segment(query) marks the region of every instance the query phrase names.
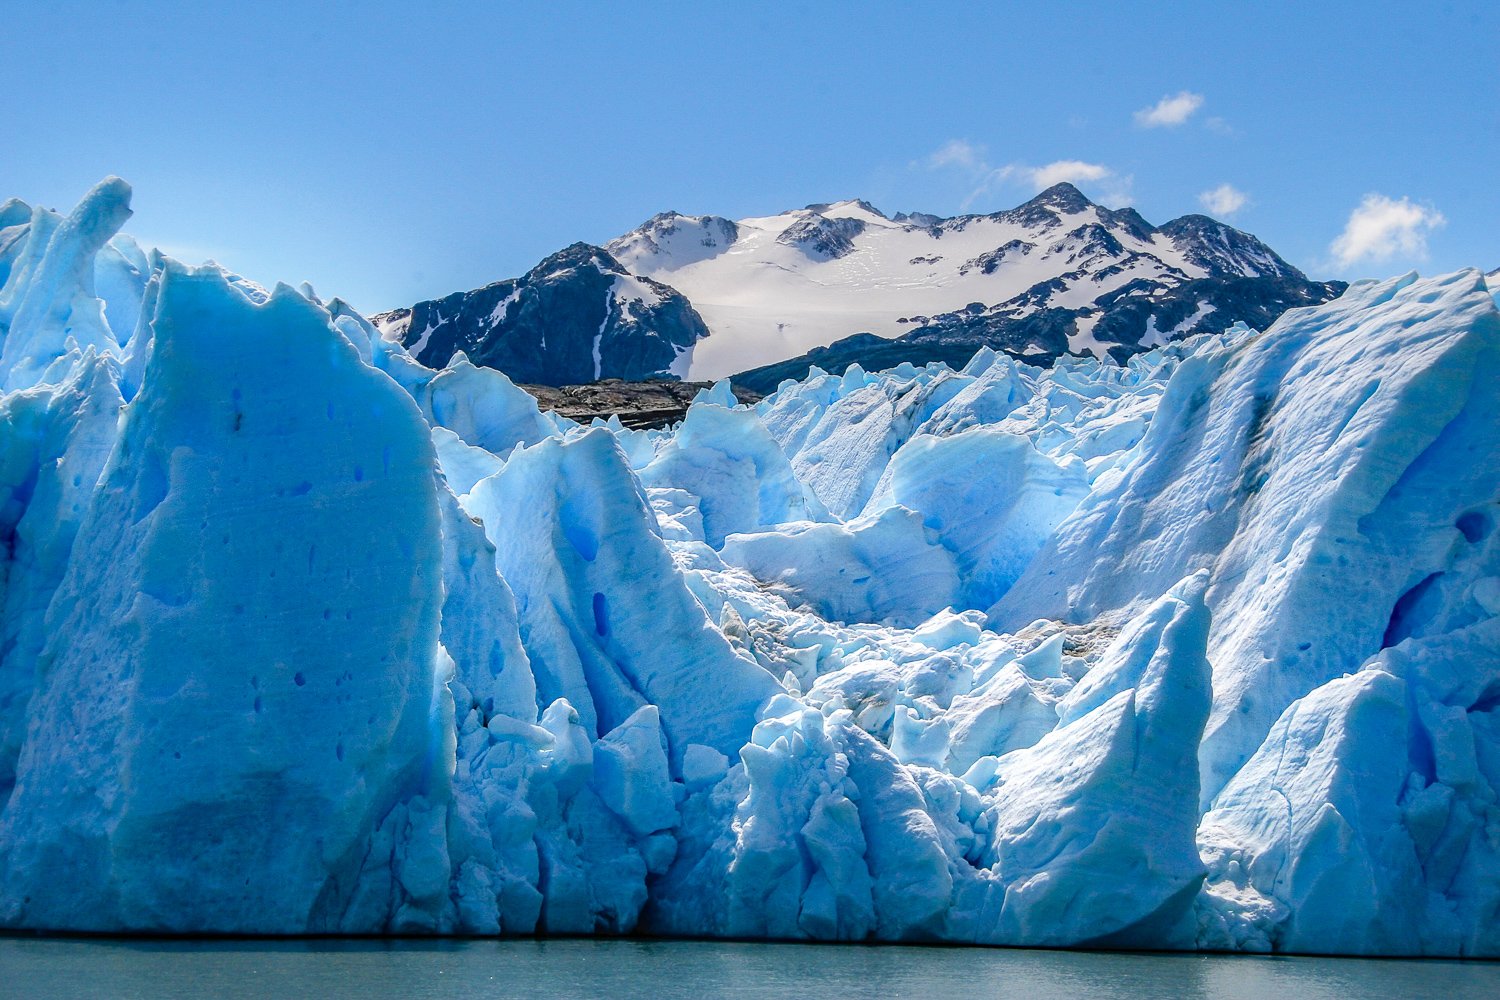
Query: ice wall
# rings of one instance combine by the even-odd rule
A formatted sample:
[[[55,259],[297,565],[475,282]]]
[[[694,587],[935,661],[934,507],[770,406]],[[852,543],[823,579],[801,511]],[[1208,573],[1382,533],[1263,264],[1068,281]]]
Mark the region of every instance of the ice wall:
[[[284,286],[259,306],[243,297],[216,271],[168,264],[162,274],[145,381],[128,408],[73,542],[69,564],[48,605],[16,783],[0,827],[8,920],[25,925],[86,929],[237,930],[252,925],[283,933],[319,927],[362,855],[371,825],[439,768],[431,729],[441,583],[437,567],[441,544],[429,436],[414,403],[328,328],[326,314]]]
[[[1500,955],[1500,332],[1495,300],[1478,272],[1363,283],[1328,305],[1140,354],[1124,366],[1070,358],[1045,371],[984,351],[968,366],[818,373],[746,408],[722,386],[700,397],[679,427],[644,433],[546,415],[504,376],[457,357],[440,371],[421,366],[341,301],[168,260],[121,235],[130,189],[110,178],[66,217],[11,201],[0,209],[0,925],[18,929],[286,933],[619,933],[1436,955]]]

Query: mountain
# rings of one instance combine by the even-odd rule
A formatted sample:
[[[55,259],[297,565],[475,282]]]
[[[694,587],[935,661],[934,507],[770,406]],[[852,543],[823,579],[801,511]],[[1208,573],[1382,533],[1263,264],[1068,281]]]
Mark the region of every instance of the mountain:
[[[709,333],[699,315],[682,295],[662,283],[629,273],[605,250],[579,242],[543,260],[523,277],[496,282],[474,291],[458,293],[373,317],[373,321],[386,337],[401,341],[418,361],[441,368],[459,349],[479,364],[504,371],[516,381],[548,385],[580,384],[602,378],[645,379],[655,376],[685,376],[690,347]]]
[[[1064,182],[1010,211],[950,218],[904,213],[889,217],[864,200],[818,204],[772,216],[739,220],[665,212],[600,248],[578,244],[558,256],[587,260],[588,267],[550,257],[519,282],[552,287],[551,297],[511,309],[517,283],[508,281],[376,318],[378,325],[428,363],[442,364],[456,345],[478,363],[500,368],[519,380],[556,384],[591,377],[591,346],[602,328],[599,377],[638,378],[648,374],[708,379],[774,366],[751,375],[757,391],[769,391],[784,372],[858,361],[869,369],[904,360],[964,362],[983,344],[1041,363],[1067,352],[1122,356],[1195,332],[1219,332],[1240,321],[1262,329],[1290,307],[1321,303],[1343,292],[1342,282],[1313,282],[1255,237],[1202,215],[1187,215],[1155,228],[1132,209],[1108,210]],[[633,310],[609,305],[601,290],[612,280],[613,299],[638,303]],[[566,311],[547,312],[553,301],[568,304]],[[640,299],[633,280],[653,291]],[[617,312],[634,322],[610,325]],[[638,351],[627,346],[633,337],[646,342]]]
[[[1095,204],[1065,182],[1006,212],[950,218],[900,214],[889,218],[865,201],[846,201],[734,224],[722,219],[663,215],[607,246],[626,268],[671,284],[690,298],[716,336],[696,348],[691,371],[701,378],[733,373],[755,391],[770,391],[782,377],[804,375],[813,362],[840,370],[856,360],[869,369],[907,361],[963,363],[982,344],[1043,363],[1063,353],[1128,354],[1195,332],[1219,332],[1240,321],[1262,329],[1288,308],[1324,302],[1342,292],[1343,284],[1312,282],[1258,239],[1203,215],[1187,215],[1155,228],[1132,209],[1112,210]]]

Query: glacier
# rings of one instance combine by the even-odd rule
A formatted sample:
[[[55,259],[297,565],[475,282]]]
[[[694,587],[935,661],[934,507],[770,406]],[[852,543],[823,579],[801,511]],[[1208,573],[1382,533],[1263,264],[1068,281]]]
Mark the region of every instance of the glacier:
[[[1112,362],[1068,357],[1043,370],[985,349],[959,372],[940,364],[808,376],[747,407],[721,382],[664,431],[568,421],[463,354],[430,369],[339,299],[173,260],[124,236],[130,187],[110,177],[66,215],[9,200],[0,214],[0,928],[54,931],[294,934],[603,934],[1500,957],[1500,311],[1480,272],[1359,282],[1329,304],[1292,310],[1263,332],[1237,325]]]

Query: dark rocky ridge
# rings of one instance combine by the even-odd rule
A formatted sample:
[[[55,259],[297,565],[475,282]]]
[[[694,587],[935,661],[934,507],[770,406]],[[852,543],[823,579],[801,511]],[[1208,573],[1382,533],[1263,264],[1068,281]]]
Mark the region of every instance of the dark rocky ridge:
[[[783,379],[803,379],[813,365],[831,373],[841,373],[855,362],[872,372],[909,362],[920,366],[937,360],[959,369],[982,347],[992,347],[1032,364],[1049,365],[1068,350],[1068,340],[1081,316],[1099,315],[1092,335],[1102,343],[1112,343],[1107,352],[1117,362],[1148,348],[1140,342],[1153,319],[1158,331],[1170,330],[1196,313],[1202,301],[1216,309],[1193,326],[1192,333],[1221,332],[1238,321],[1263,330],[1289,308],[1321,304],[1343,293],[1345,283],[1256,278],[1210,278],[1191,281],[1151,297],[1131,297],[1129,285],[1100,299],[1097,308],[1086,310],[1044,308],[1022,317],[1009,317],[989,311],[961,312],[933,317],[929,323],[898,338],[888,339],[863,332],[792,359],[732,375],[734,386],[769,395]]]
[[[545,259],[524,276],[372,317],[376,325],[414,351],[418,362],[440,368],[460,349],[476,364],[505,371],[514,381],[548,385],[568,385],[603,378],[646,379],[668,371],[679,353],[709,334],[707,328],[686,298],[669,286],[648,278],[629,275],[606,250],[579,242]]]
[[[541,408],[584,423],[596,418],[606,419],[617,415],[624,426],[635,429],[665,427],[682,419],[691,401],[700,390],[710,387],[713,383],[676,381],[659,379],[632,381],[611,378],[580,385],[556,386],[525,384],[519,386],[537,399]],[[741,403],[753,403],[762,398],[761,394],[736,386],[733,393]]]
[[[804,218],[790,226],[777,238],[777,242],[784,245],[796,247],[812,259],[827,260],[836,259],[847,255],[855,250],[853,239],[863,233],[866,227],[861,220],[850,218],[829,219],[811,212]]]

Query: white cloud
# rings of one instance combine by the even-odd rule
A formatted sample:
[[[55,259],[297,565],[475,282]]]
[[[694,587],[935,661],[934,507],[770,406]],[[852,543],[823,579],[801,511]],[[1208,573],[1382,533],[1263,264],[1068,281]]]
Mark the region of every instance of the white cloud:
[[[1134,116],[1137,125],[1143,127],[1174,127],[1184,123],[1205,103],[1202,95],[1186,91],[1182,91],[1174,95],[1165,96],[1154,106],[1137,111]]]
[[[1107,208],[1120,209],[1131,206],[1134,200],[1133,189],[1133,175],[1111,175],[1098,194],[1096,200]]]
[[[1200,203],[1209,214],[1218,217],[1229,217],[1236,213],[1248,203],[1248,196],[1243,192],[1226,183],[1198,195]]]
[[[1344,230],[1331,244],[1330,249],[1338,266],[1348,268],[1361,261],[1382,262],[1399,254],[1407,258],[1422,259],[1427,255],[1426,237],[1429,232],[1446,224],[1446,218],[1433,207],[1415,203],[1405,196],[1396,200],[1377,193],[1364,195],[1361,202],[1351,213]]]
[[[950,140],[929,156],[925,161],[927,168],[935,170],[947,167],[956,167],[968,170],[987,169],[984,163],[984,149],[964,139]]]
[[[1130,203],[1133,177],[1119,175],[1109,166],[1078,160],[1060,160],[1039,166],[1016,162],[994,167],[988,161],[985,147],[963,139],[955,139],[947,142],[925,158],[912,162],[911,167],[932,170],[952,170],[967,176],[974,187],[960,205],[966,212],[974,203],[1007,185],[1023,186],[1037,193],[1060,182],[1089,185],[1102,203],[1115,207],[1121,207]]]
[[[1061,160],[1038,167],[1013,164],[1003,169],[1025,180],[1038,192],[1062,182],[1088,186],[1095,194],[1095,199],[1106,206],[1117,208],[1128,206],[1133,200],[1132,188],[1134,176],[1118,174],[1108,166],[1076,160]]]
[[[1061,182],[1078,183],[1096,182],[1112,177],[1114,173],[1106,166],[1075,160],[1060,160],[1037,168],[1020,168],[1038,192]]]
[[[988,170],[961,206],[965,211],[976,201],[1008,183],[1018,184],[1039,192],[1061,182],[1087,186],[1095,195],[1096,200],[1108,206],[1117,208],[1129,205],[1133,199],[1131,191],[1133,177],[1120,175],[1105,165],[1076,160],[1062,160],[1039,166],[1013,163]]]

